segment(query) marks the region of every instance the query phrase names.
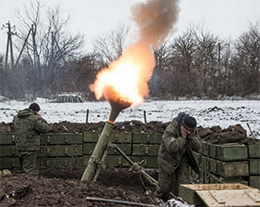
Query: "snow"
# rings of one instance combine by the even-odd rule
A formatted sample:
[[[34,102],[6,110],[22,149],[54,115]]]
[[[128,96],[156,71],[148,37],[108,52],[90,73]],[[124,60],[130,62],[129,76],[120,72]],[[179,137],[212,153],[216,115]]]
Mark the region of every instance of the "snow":
[[[260,138],[260,100],[202,100],[156,101],[146,100],[142,105],[132,108],[126,109],[120,113],[116,120],[118,122],[137,120],[144,122],[144,111],[146,112],[147,122],[154,121],[169,122],[180,112],[185,112],[196,118],[199,126],[206,127],[210,127],[219,125],[222,129],[229,127],[231,125],[241,124],[243,128],[247,130],[248,136],[250,133],[247,122],[257,138]],[[45,99],[37,98],[36,102],[40,105],[42,116],[50,123],[58,123],[64,121],[76,123],[85,123],[87,111],[89,109],[88,122],[93,123],[103,121],[107,121],[110,113],[110,104],[106,101],[101,101],[77,103],[52,103]],[[28,107],[31,102],[23,101],[6,100],[6,101],[0,99],[0,121],[5,123],[12,122],[13,116],[20,110]]]

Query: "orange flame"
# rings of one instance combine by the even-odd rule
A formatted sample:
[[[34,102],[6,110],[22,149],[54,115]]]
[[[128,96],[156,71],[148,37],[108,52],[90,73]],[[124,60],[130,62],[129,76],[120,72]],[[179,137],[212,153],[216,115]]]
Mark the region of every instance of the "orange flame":
[[[148,96],[149,93],[148,82],[152,75],[153,68],[155,67],[155,61],[154,56],[150,48],[149,44],[141,43],[136,43],[124,51],[123,55],[119,58],[111,63],[108,68],[104,68],[97,74],[95,82],[92,84],[90,86],[91,91],[95,93],[95,96],[98,100],[104,97],[108,100],[111,100],[115,102],[124,102],[129,103],[130,106],[135,106],[140,104],[144,102],[144,98]]]

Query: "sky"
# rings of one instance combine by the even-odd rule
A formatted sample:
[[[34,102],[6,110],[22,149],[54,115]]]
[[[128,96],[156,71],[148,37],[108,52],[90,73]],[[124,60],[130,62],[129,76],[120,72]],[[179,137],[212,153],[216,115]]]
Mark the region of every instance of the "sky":
[[[179,18],[175,30],[175,32],[170,35],[180,35],[188,29],[192,25],[202,25],[208,31],[218,36],[223,39],[235,39],[244,32],[248,31],[250,23],[255,23],[260,20],[260,0],[180,0],[179,4],[180,8]],[[60,6],[61,11],[64,16],[70,15],[70,23],[67,29],[72,34],[81,33],[85,39],[84,49],[87,51],[91,51],[93,45],[93,41],[99,36],[118,28],[119,24],[130,26],[133,37],[136,30],[135,24],[131,17],[131,9],[135,4],[146,2],[146,0],[40,0],[41,4],[45,6],[45,8],[51,7]],[[0,24],[2,25],[10,21],[11,25],[19,26],[17,19],[17,11],[23,12],[25,5],[29,5],[30,1],[28,0],[1,0],[0,15]],[[0,53],[4,55],[6,48],[6,29],[2,29],[0,32]]]
[[[156,121],[165,123],[170,121],[181,112],[185,112],[195,117],[199,126],[206,127],[219,126],[223,129],[225,129],[232,125],[240,124],[247,132],[249,137],[250,133],[247,124],[248,123],[256,137],[260,139],[260,100],[199,100],[157,101],[145,100],[145,102],[141,105],[123,110],[114,121],[119,122],[136,120],[144,122],[144,110],[146,113],[147,122]],[[58,123],[64,121],[75,123],[86,123],[86,111],[89,110],[88,121],[90,123],[104,122],[108,120],[110,109],[110,104],[106,101],[101,101],[77,103],[52,103],[48,100],[40,98],[37,98],[36,102],[40,104],[42,116],[50,123]],[[0,122],[4,122],[7,123],[12,122],[13,116],[20,110],[28,107],[30,103],[26,101],[19,101],[11,100],[3,101],[0,95]]]

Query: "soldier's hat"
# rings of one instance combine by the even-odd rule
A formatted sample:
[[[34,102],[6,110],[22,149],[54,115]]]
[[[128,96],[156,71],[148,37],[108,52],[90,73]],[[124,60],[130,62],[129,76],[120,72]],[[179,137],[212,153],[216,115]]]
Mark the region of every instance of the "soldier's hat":
[[[196,127],[197,124],[196,119],[190,116],[188,116],[184,118],[182,123],[185,129],[190,130],[188,131],[193,131]]]
[[[40,106],[36,103],[32,103],[31,105],[30,103],[29,109],[32,109],[34,111],[40,111]]]

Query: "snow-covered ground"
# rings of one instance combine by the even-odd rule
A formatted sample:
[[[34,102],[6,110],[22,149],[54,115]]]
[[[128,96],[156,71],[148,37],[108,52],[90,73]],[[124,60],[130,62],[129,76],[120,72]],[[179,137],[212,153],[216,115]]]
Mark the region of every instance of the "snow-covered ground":
[[[193,116],[197,119],[198,125],[204,127],[209,127],[218,125],[223,129],[231,125],[240,124],[247,130],[248,136],[250,133],[247,124],[248,123],[257,138],[260,138],[260,100],[231,100],[217,101],[213,100],[165,101],[154,101],[146,100],[143,104],[137,107],[126,109],[120,113],[116,120],[118,122],[136,120],[144,122],[144,111],[146,112],[147,122],[154,121],[169,122],[180,112],[185,112]],[[67,121],[77,123],[82,123],[86,122],[86,112],[89,110],[88,122],[94,123],[102,121],[107,121],[110,111],[110,104],[106,101],[76,103],[52,103],[44,99],[38,98],[36,102],[40,104],[42,116],[50,123],[57,123],[63,121]],[[0,101],[0,121],[7,123],[12,121],[14,115],[20,110],[28,107],[30,102],[12,101]]]

